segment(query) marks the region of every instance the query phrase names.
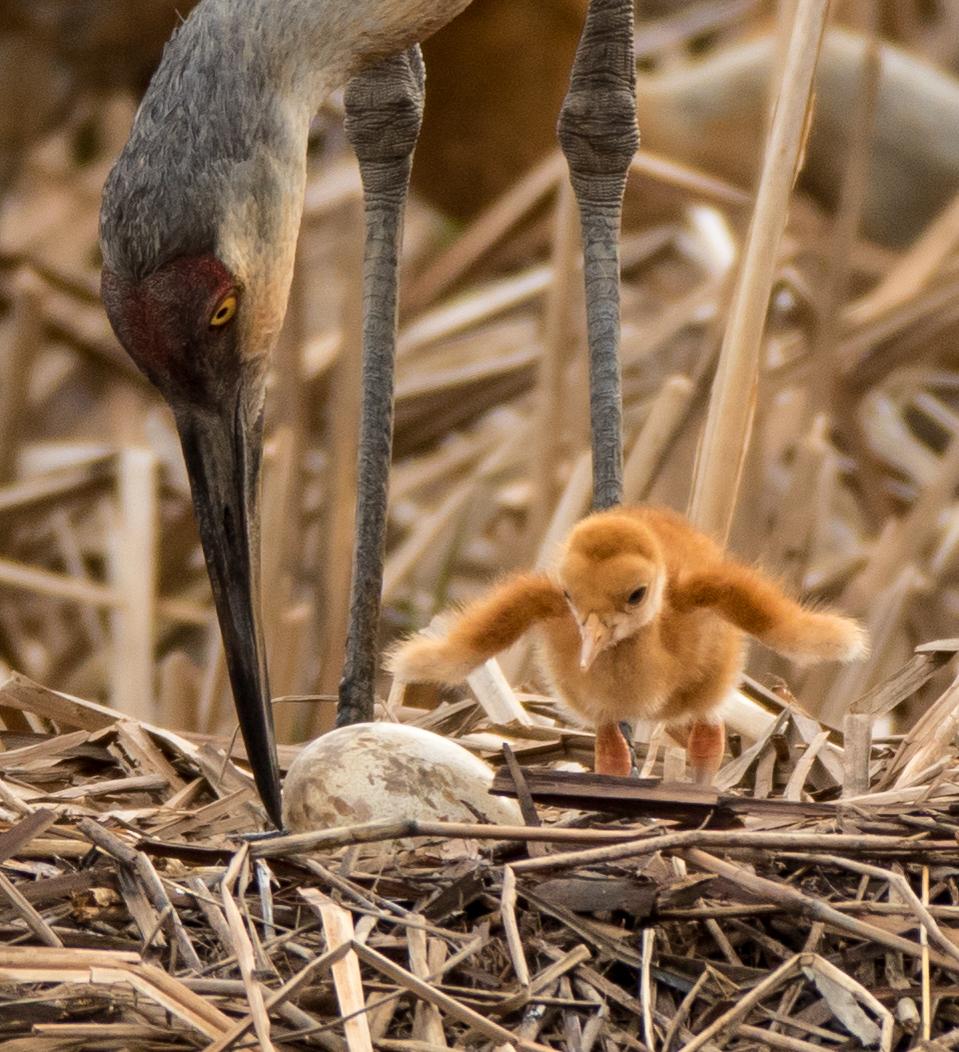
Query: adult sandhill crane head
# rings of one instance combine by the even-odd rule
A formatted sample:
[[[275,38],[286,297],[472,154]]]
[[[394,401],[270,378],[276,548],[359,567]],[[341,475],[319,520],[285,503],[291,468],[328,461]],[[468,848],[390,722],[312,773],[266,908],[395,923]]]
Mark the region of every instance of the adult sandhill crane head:
[[[392,372],[396,309],[396,262],[410,162],[422,111],[423,73],[415,44],[457,14],[470,0],[202,0],[171,40],[137,114],[130,137],[106,184],[101,214],[102,295],[120,343],[168,401],[180,435],[240,724],[257,785],[271,819],[280,824],[280,794],[267,673],[259,621],[258,487],[265,379],[269,358],[285,314],[303,198],[309,121],[329,91],[347,82],[347,132],[359,158],[366,203],[364,377],[356,543],[349,633],[338,723],[371,718],[392,416]],[[593,73],[577,59],[564,142],[578,195],[602,211],[598,227],[584,223],[587,264],[601,271],[596,321],[613,356],[599,369],[618,383],[606,394],[602,428],[609,462],[602,504],[617,499],[619,444],[618,371],[615,334],[610,338],[610,308],[617,291],[618,210],[610,220],[608,196],[618,193],[603,165],[604,139],[628,162],[636,143],[632,87],[632,0],[592,0],[584,38]],[[597,113],[609,116],[611,53],[622,119],[596,122]],[[594,46],[612,28],[617,36],[614,51]]]

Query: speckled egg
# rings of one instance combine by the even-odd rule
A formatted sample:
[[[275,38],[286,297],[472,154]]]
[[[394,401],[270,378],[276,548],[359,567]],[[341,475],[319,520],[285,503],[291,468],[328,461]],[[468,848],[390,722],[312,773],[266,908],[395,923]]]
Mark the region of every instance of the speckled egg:
[[[500,824],[523,824],[517,802],[488,794],[494,776],[490,767],[463,747],[429,731],[403,724],[379,722],[352,725],[331,731],[307,745],[289,768],[283,791],[283,817],[290,832],[301,832],[368,822],[411,819],[431,821],[484,822]]]

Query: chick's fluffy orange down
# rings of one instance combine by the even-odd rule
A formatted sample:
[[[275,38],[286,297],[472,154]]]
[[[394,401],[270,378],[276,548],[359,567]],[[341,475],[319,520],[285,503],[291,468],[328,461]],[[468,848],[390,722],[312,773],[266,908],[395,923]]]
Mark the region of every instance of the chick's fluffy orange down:
[[[866,635],[856,622],[833,613],[806,608],[785,594],[778,583],[754,568],[738,562],[678,514],[664,508],[636,507],[597,512],[578,523],[565,542],[556,574],[535,573],[512,576],[456,615],[443,638],[414,637],[395,649],[389,661],[396,675],[409,681],[454,682],[531,630],[537,635],[541,665],[556,694],[586,720],[600,727],[639,719],[664,720],[682,742],[696,727],[721,750],[703,725],[717,722],[716,709],[737,684],[744,665],[746,634],[796,661],[852,660],[866,653]]]

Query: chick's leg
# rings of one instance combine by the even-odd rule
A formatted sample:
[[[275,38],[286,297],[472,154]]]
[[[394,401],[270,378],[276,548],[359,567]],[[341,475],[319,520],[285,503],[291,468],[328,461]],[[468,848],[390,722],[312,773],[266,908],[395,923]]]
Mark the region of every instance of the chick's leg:
[[[697,784],[710,785],[721,764],[725,750],[725,726],[723,721],[718,719],[698,719],[688,724],[668,727],[668,733],[680,744],[684,746],[687,752],[687,761],[693,781]]]
[[[627,777],[631,774],[632,760],[628,743],[616,722],[608,722],[596,725],[594,769],[596,773]]]

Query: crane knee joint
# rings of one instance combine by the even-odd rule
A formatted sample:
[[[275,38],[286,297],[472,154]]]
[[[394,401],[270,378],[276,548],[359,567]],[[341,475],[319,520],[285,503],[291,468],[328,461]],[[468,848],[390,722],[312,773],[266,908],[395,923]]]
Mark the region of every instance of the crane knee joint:
[[[574,176],[603,178],[616,177],[624,179],[640,141],[636,119],[634,98],[627,89],[604,89],[600,91],[579,90],[568,93],[561,110],[557,130],[559,142]]]
[[[412,48],[402,54],[393,56],[357,74],[350,80],[345,93],[345,128],[348,139],[361,164],[401,164],[410,158],[415,147],[422,121],[425,98],[423,64],[418,48]]]

